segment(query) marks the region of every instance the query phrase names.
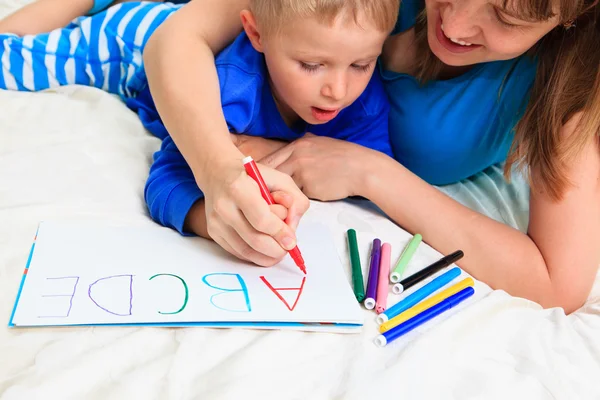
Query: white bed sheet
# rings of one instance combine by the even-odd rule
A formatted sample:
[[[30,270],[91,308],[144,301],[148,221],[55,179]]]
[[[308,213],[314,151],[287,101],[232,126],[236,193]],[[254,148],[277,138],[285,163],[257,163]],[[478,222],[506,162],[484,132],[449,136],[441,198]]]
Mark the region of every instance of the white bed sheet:
[[[312,399],[389,397],[463,399],[600,399],[600,275],[585,307],[568,317],[559,309],[542,310],[538,305],[497,290],[423,333],[407,346],[376,347],[371,341],[376,334],[372,312],[364,311],[366,324],[362,334],[354,335],[233,329],[105,328],[18,329],[0,328],[0,399],[177,399],[218,398]],[[38,94],[0,92],[0,321],[8,322],[35,230],[41,220],[93,220],[132,224],[151,224],[143,200],[143,187],[153,152],[159,147],[159,141],[144,131],[135,114],[127,110],[118,99],[92,88],[70,87]],[[442,189],[461,201],[524,230],[526,226],[527,192],[523,181],[511,186],[502,182],[500,168],[493,168],[468,181]],[[378,236],[403,244],[410,236],[363,202],[314,203],[307,217],[325,222],[334,234],[342,262],[349,268],[343,232],[353,226],[363,238]],[[433,261],[438,254],[424,245],[419,254],[423,261]],[[0,16],[14,4],[6,2],[0,5]]]

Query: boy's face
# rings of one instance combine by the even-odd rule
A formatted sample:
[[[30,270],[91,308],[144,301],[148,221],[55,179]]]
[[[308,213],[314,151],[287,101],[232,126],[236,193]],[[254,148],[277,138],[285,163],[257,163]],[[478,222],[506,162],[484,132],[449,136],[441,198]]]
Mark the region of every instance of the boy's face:
[[[387,34],[376,29],[370,22],[359,16],[357,25],[352,18],[340,14],[331,25],[321,23],[314,19],[304,19],[284,28],[282,33],[259,37],[257,45],[253,39],[254,48],[264,53],[270,77],[272,90],[280,112],[289,125],[299,118],[310,124],[323,124],[335,118],[340,111],[354,102],[362,93],[370,80]]]

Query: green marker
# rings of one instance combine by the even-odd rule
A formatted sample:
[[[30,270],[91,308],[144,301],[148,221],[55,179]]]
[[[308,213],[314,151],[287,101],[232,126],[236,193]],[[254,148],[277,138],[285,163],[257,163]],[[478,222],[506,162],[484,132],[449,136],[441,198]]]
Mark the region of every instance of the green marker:
[[[349,229],[347,232],[348,242],[350,254],[350,258],[352,267],[352,275],[353,289],[357,300],[360,304],[364,300],[365,296],[364,289],[363,275],[361,266],[357,240],[356,235],[356,231],[353,229]]]
[[[399,282],[408,264],[422,240],[422,236],[419,234],[415,234],[403,251],[393,271],[390,276],[390,280],[393,284]]]

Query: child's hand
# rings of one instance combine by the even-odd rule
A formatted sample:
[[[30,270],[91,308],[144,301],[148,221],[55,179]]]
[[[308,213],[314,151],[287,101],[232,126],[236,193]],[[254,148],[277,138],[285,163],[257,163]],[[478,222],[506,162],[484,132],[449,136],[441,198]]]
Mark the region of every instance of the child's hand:
[[[285,256],[287,251],[296,246],[295,230],[301,217],[309,208],[309,200],[296,185],[290,176],[267,167],[259,166],[261,173],[279,206],[269,206],[262,197],[256,182],[246,174],[241,160],[222,162],[213,170],[202,189],[205,193],[205,211],[207,232],[209,236],[226,250],[239,258],[264,266],[270,266],[276,264]]]

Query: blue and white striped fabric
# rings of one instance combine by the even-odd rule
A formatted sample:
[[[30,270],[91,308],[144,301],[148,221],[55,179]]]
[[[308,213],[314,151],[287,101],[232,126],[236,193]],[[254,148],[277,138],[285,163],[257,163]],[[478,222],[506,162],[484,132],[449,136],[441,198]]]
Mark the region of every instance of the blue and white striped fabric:
[[[49,33],[19,37],[13,34],[0,34],[0,59],[2,67],[0,74],[0,89],[24,91],[37,91],[60,86],[76,84],[95,87],[120,96],[124,100],[134,96],[146,86],[147,82],[142,59],[142,52],[150,36],[156,28],[182,6],[168,3],[141,2],[118,4],[94,16],[78,18],[65,28],[55,30]]]

